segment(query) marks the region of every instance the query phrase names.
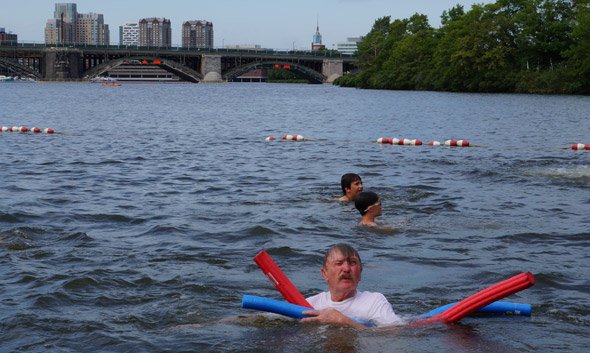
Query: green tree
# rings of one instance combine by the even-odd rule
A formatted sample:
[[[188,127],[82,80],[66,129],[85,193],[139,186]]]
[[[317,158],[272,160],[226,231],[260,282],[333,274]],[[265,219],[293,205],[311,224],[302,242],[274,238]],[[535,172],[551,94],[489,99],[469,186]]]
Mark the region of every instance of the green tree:
[[[483,92],[503,92],[590,93],[590,0],[497,0],[494,4],[474,5],[466,12],[460,4],[441,14],[442,26],[437,29],[431,28],[425,15],[415,14],[411,18],[392,21],[389,16],[378,19],[369,33],[359,45],[359,73],[342,77],[335,83],[358,87],[392,89],[426,89]]]
[[[574,9],[575,16],[575,25],[572,31],[571,36],[572,44],[570,48],[563,53],[567,60],[567,65],[568,71],[571,81],[569,91],[586,94],[590,94],[590,1],[586,0],[581,0],[576,2]]]
[[[427,89],[431,87],[428,79],[429,75],[430,65],[435,44],[435,31],[429,24],[427,16],[420,14],[414,14],[411,18],[403,23],[405,29],[405,33],[399,36],[390,50],[389,56],[385,61],[382,68],[384,72],[386,81],[385,88],[396,89]]]

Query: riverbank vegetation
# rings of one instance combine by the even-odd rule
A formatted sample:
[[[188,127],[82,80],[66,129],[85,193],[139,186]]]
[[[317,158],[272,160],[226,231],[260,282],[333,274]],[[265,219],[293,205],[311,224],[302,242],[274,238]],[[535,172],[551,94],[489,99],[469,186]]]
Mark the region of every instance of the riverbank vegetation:
[[[381,89],[458,91],[467,92],[516,92],[539,93],[590,94],[590,0],[498,0],[492,4],[476,4],[467,12],[460,4],[442,13],[440,28],[432,28],[426,15],[416,14],[409,18],[391,21],[389,16],[376,20],[371,30],[358,45],[359,71],[347,74],[335,81],[338,86]]]

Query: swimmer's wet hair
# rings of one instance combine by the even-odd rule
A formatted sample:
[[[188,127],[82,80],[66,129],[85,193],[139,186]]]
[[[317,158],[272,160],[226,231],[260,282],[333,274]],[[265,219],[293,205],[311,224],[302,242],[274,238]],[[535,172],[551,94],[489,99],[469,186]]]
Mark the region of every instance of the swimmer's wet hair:
[[[357,180],[362,182],[362,181],[361,177],[357,174],[353,173],[347,173],[341,176],[341,186],[343,194],[344,195],[346,195],[346,188],[350,188],[351,184]]]
[[[326,251],[324,258],[323,267],[326,268],[329,257],[334,253],[337,252],[341,253],[346,259],[349,259],[355,256],[358,260],[360,266],[362,270],[362,261],[359,254],[356,249],[354,249],[351,245],[343,243],[339,243],[332,246]]]
[[[361,215],[365,215],[367,213],[369,206],[373,205],[379,201],[379,197],[376,193],[368,191],[364,191],[364,192],[359,193],[355,199],[355,208],[359,211]]]

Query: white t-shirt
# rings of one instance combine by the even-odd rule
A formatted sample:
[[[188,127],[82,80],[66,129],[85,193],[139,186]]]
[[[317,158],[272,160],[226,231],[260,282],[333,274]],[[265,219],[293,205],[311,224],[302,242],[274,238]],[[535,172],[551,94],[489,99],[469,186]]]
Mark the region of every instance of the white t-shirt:
[[[404,323],[403,319],[396,315],[392,308],[391,304],[387,300],[382,293],[363,291],[357,291],[355,296],[340,302],[333,302],[329,292],[323,292],[306,299],[313,306],[315,310],[321,310],[327,308],[333,308],[352,319],[358,321],[362,321],[366,323],[371,323],[377,326],[394,325],[399,325]]]

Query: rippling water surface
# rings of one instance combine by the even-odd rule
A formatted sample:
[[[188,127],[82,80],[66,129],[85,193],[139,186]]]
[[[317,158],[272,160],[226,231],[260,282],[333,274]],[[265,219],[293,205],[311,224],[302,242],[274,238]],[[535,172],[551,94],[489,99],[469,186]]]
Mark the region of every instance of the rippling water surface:
[[[51,127],[62,133],[51,135],[0,133],[0,352],[199,352],[203,351],[486,352],[585,351],[590,338],[590,152],[560,149],[575,142],[590,143],[590,97],[570,96],[494,95],[356,90],[323,85],[230,84],[209,85],[159,85],[127,84],[117,88],[88,84],[13,84],[0,85],[0,125]],[[466,318],[458,325],[361,332],[343,328],[309,326],[268,316],[238,317],[253,313],[240,308],[242,294],[281,298],[251,259],[260,250],[265,248],[306,296],[326,289],[319,272],[324,249],[337,242],[349,242],[359,249],[365,265],[361,288],[384,293],[399,314],[409,318],[459,299],[525,270],[536,275],[536,285],[506,300],[533,304],[533,317]],[[348,171],[362,175],[366,189],[376,191],[383,199],[382,222],[398,229],[374,231],[357,227],[359,216],[352,206],[333,202],[340,195],[339,177]],[[468,139],[479,148],[408,147],[372,144],[371,139],[394,136],[424,140]],[[297,142],[264,142],[266,135],[300,134],[315,141]]]

